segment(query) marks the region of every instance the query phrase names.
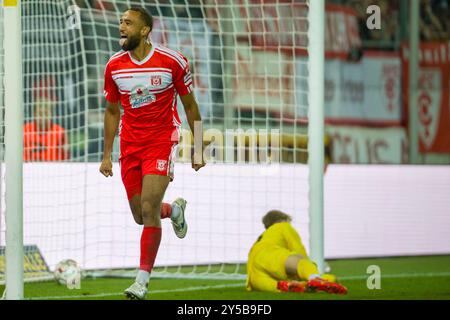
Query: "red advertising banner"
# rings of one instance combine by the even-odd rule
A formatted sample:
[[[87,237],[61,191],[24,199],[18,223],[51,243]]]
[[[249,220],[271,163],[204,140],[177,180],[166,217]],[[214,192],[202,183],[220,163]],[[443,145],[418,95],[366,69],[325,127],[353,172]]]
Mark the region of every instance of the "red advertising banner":
[[[419,84],[418,102],[419,122],[419,151],[422,153],[450,153],[450,98],[449,94],[450,88],[450,42],[442,43],[431,42],[420,44],[420,61]],[[409,68],[409,50],[407,46],[402,47],[403,73],[403,87],[405,115],[407,115],[409,108]]]
[[[294,1],[290,0],[234,0],[232,11],[226,9],[224,0],[206,0],[207,8],[207,21],[215,31],[231,32],[239,42],[248,44],[255,50],[273,51],[277,52],[281,51],[286,54],[306,55],[308,43],[308,6],[305,0]],[[325,50],[327,58],[339,58],[346,59],[349,53],[353,48],[361,46],[357,14],[355,10],[347,6],[327,4],[326,9]],[[227,21],[227,15],[232,15],[234,19],[230,30],[221,30],[221,20]]]

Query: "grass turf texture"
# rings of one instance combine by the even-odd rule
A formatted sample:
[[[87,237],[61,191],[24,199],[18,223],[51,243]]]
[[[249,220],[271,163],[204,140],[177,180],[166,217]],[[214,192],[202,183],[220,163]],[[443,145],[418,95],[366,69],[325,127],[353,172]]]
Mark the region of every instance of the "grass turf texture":
[[[348,295],[334,295],[323,293],[300,294],[296,293],[281,293],[247,292],[245,288],[245,282],[241,280],[217,280],[153,278],[150,283],[150,289],[147,299],[158,300],[206,300],[210,299],[219,300],[269,300],[344,299],[450,299],[450,256],[430,256],[426,257],[407,257],[391,258],[344,260],[329,261],[332,271],[349,290]],[[102,299],[124,299],[122,292],[132,283],[133,279],[111,278],[90,279],[82,279],[81,288],[71,290],[54,282],[25,283],[25,297],[29,299]],[[367,285],[367,268],[371,265],[378,265],[381,270],[381,290],[368,290]],[[245,268],[241,266],[239,270],[245,272]],[[0,285],[0,293],[5,288]]]

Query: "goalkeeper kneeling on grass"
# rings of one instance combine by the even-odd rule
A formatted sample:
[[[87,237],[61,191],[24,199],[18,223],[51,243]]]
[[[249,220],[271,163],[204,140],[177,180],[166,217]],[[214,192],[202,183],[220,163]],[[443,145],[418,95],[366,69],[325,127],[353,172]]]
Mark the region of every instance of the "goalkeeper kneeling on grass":
[[[329,274],[324,274],[320,275],[316,265],[310,260],[302,243],[299,235],[290,223],[292,218],[283,212],[276,210],[271,210],[263,218],[263,223],[266,229],[264,233],[257,240],[249,252],[247,270],[247,282],[246,287],[249,291],[253,290],[271,292],[313,292],[322,291],[330,293],[347,294],[347,289],[336,281],[336,276]]]

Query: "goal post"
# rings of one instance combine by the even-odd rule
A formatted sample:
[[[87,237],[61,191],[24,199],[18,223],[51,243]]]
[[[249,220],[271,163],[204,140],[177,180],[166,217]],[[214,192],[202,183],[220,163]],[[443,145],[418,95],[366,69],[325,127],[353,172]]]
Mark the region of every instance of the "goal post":
[[[317,265],[320,273],[324,273],[324,197],[323,193],[324,185],[323,181],[324,167],[324,77],[325,47],[325,0],[314,0],[309,2],[309,34],[308,41],[309,45],[308,49],[309,57],[309,100],[308,153],[309,175],[309,207],[310,221],[309,225],[310,229],[310,252],[311,258]]]
[[[21,13],[20,0],[3,0],[3,7],[4,49],[4,76],[5,98],[5,160],[6,174],[5,178],[6,192],[5,200],[6,206],[6,247],[5,251],[6,265],[5,271],[6,289],[6,299],[11,300],[23,299],[24,295],[23,280],[24,259],[23,240],[23,199],[22,186],[23,130],[22,68]]]

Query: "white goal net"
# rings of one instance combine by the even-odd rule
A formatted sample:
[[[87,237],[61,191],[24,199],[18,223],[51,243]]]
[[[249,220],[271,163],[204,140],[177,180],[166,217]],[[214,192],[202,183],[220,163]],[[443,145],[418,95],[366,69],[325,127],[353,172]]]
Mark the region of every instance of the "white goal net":
[[[186,215],[189,228],[186,239],[176,238],[169,220],[163,220],[163,237],[156,261],[155,276],[242,277],[249,249],[263,230],[261,218],[269,209],[280,209],[292,215],[294,224],[308,248],[308,174],[306,141],[308,96],[307,24],[308,7],[305,1],[213,0],[194,1],[176,0],[133,1],[119,0],[102,1],[84,0],[22,0],[22,40],[24,100],[24,242],[26,253],[25,275],[27,279],[40,279],[60,261],[69,258],[76,260],[84,270],[109,271],[137,268],[139,260],[139,242],[141,227],[134,223],[121,180],[119,164],[114,162],[114,177],[106,179],[98,172],[103,146],[103,115],[105,104],[103,93],[103,74],[106,62],[116,52],[120,50],[118,24],[122,12],[132,6],[144,7],[154,16],[154,26],[151,36],[154,45],[161,44],[183,53],[189,60],[194,80],[195,93],[201,110],[207,140],[214,136],[214,151],[209,155],[208,165],[197,173],[192,170],[186,156],[190,135],[184,135],[175,169],[175,179],[169,186],[163,201],[170,202],[179,196],[188,201]],[[3,21],[0,17],[0,103],[1,159],[4,160],[4,118],[2,58],[3,54]],[[0,224],[0,276],[4,273],[5,220],[4,181],[2,177]],[[37,125],[46,119],[52,121],[51,134]],[[118,139],[115,140],[114,161],[118,156]],[[179,112],[184,120],[184,110],[179,102]],[[183,130],[189,129],[185,120]]]

